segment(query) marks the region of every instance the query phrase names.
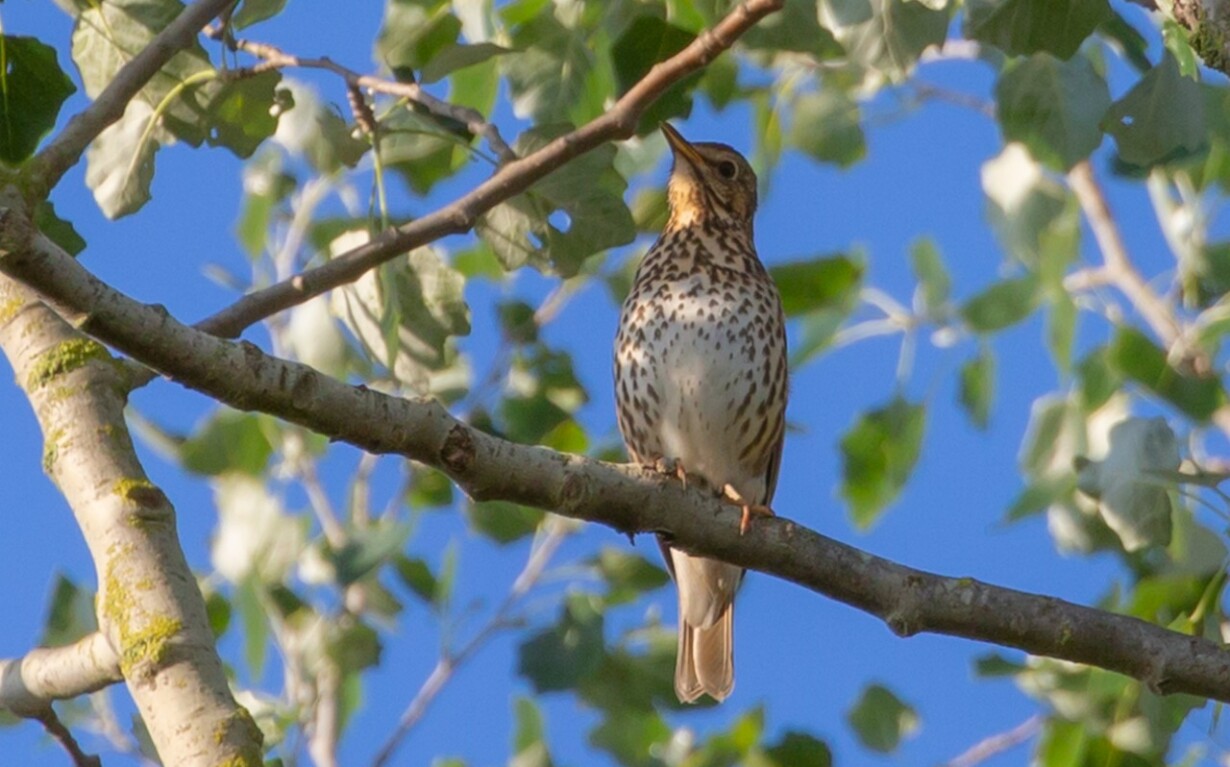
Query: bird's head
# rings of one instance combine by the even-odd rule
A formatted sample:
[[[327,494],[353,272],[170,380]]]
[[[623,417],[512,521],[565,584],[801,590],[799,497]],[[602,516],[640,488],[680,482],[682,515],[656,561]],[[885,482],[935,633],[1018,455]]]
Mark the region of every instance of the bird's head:
[[[670,213],[668,229],[682,228],[703,223],[750,230],[757,205],[757,179],[751,166],[741,154],[729,146],[719,143],[690,143],[670,124],[662,123],[661,128],[672,151],[674,160],[668,186]]]

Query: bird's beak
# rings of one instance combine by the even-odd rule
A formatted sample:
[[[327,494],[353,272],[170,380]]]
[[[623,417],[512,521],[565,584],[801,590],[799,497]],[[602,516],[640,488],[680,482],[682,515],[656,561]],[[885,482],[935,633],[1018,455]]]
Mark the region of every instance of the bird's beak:
[[[694,167],[699,168],[703,162],[702,157],[692,145],[674,128],[669,124],[664,122],[660,124],[660,128],[673,152],[676,157],[681,157]]]

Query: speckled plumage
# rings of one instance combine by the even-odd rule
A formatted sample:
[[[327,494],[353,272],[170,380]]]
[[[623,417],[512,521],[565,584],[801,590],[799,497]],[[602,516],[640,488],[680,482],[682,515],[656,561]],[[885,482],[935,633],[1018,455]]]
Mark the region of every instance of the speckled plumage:
[[[752,219],[756,205],[756,178],[745,159],[725,144],[690,144],[668,126],[663,127],[676,157],[668,187],[671,214],[667,226],[638,269],[632,290],[623,305],[615,349],[615,384],[618,424],[631,457],[644,465],[676,461],[689,481],[698,479],[718,493],[728,484],[748,505],[767,506],[773,497],[783,442],[787,393],[787,359],[784,318],[778,291],[754,251]],[[680,642],[675,683],[678,697],[687,703],[706,693],[721,701],[733,687],[732,614],[734,596],[744,571],[739,567],[688,555],[663,543],[663,550],[679,591]]]

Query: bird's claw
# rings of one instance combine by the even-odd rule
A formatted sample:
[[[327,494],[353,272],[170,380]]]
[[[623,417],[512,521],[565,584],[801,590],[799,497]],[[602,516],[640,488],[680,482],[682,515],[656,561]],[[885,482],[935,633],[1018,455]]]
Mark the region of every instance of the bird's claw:
[[[730,483],[724,485],[722,492],[725,498],[741,507],[740,535],[744,535],[751,526],[751,520],[753,516],[772,517],[776,515],[769,506],[762,504],[750,504],[742,496]]]
[[[674,458],[659,457],[655,461],[652,467],[655,471],[663,475],[676,477],[681,482],[684,489],[686,489],[688,485],[686,472],[682,462]]]

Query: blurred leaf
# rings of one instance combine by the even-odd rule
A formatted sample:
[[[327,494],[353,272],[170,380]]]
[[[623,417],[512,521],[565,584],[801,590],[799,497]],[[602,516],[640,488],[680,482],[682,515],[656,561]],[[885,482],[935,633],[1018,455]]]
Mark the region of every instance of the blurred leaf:
[[[1077,365],[1077,375],[1082,406],[1086,412],[1093,412],[1102,406],[1121,387],[1121,378],[1114,366],[1108,347],[1100,346],[1090,351]]]
[[[912,0],[868,0],[852,3],[845,0],[819,0],[820,20],[846,51],[850,62],[875,71],[891,82],[901,82],[911,73],[920,55],[930,46],[943,44],[948,26],[948,10],[931,10],[926,4]]]
[[[918,716],[911,707],[900,700],[889,689],[877,684],[873,684],[865,688],[859,700],[847,714],[847,720],[864,746],[879,753],[890,753],[896,749],[902,739],[908,737],[918,729],[919,723]]]
[[[48,604],[47,613],[41,637],[38,643],[40,647],[60,647],[72,644],[97,630],[97,624],[94,608],[94,596],[92,592],[84,591],[62,573],[57,573],[51,596]]]
[[[818,92],[804,94],[796,100],[790,139],[791,143],[817,160],[833,163],[839,167],[845,168],[861,160],[866,154],[866,146],[861,125],[859,106],[841,91],[825,89]]]
[[[415,594],[428,604],[439,604],[439,584],[426,562],[419,558],[401,554],[394,557],[394,566],[402,582]]]
[[[989,678],[1013,676],[1025,669],[1026,666],[1016,661],[1010,660],[997,653],[989,653],[975,658],[975,674],[980,677]]]
[[[518,673],[527,679],[538,693],[571,689],[575,688],[583,677],[593,672],[601,662],[605,653],[603,637],[603,616],[596,598],[590,595],[574,594],[568,595],[556,625],[539,632],[522,642],[519,651]]]
[[[45,200],[37,203],[35,208],[34,223],[40,231],[70,255],[75,256],[84,250],[86,243],[70,222],[60,218],[56,213],[51,201]]]
[[[518,117],[531,119],[538,124],[573,119],[572,108],[582,97],[588,77],[593,69],[592,52],[581,34],[562,25],[553,13],[547,12],[536,15],[516,28],[512,36],[513,52],[501,57],[500,61],[512,98],[515,112]]]
[[[919,284],[918,289],[922,299],[922,304],[928,316],[933,318],[941,316],[951,291],[951,279],[945,267],[940,253],[934,242],[928,238],[921,238],[911,244],[909,255],[912,268]]]
[[[764,706],[756,706],[740,715],[726,730],[713,733],[688,760],[700,767],[733,767],[747,763],[750,753],[761,739],[764,722]]]
[[[511,272],[538,257],[537,246],[530,236],[539,234],[545,224],[545,215],[541,214],[534,203],[523,195],[518,195],[496,205],[477,219],[475,232],[488,244],[504,269]]]
[[[886,506],[894,500],[908,479],[917,460],[925,427],[926,411],[924,405],[914,405],[897,396],[886,407],[865,413],[842,439],[843,473],[842,495],[849,504],[853,522],[860,529],[865,530],[875,521]]]
[[[343,673],[352,673],[379,665],[382,653],[382,643],[376,631],[358,619],[352,616],[344,616],[338,623],[328,649],[329,654]]]
[[[263,141],[274,134],[279,118],[272,108],[276,100],[276,90],[282,77],[277,71],[265,71],[252,76],[229,80],[219,86],[209,99],[206,117],[209,131],[207,139],[210,146],[223,146],[241,158],[248,158]]]
[[[670,57],[690,44],[696,35],[653,15],[639,15],[612,44],[610,49],[618,95],[622,96],[644,77],[654,65]],[[655,130],[661,122],[671,119],[687,117],[691,112],[693,102],[690,93],[702,75],[699,71],[682,79],[663,92],[646,110],[639,120],[636,130],[637,135],[645,135]]]
[[[525,506],[505,501],[484,501],[467,503],[464,510],[469,524],[475,531],[501,545],[510,543],[533,534],[544,517],[545,512]]]
[[[231,22],[235,29],[242,29],[273,17],[282,11],[287,0],[243,0],[237,11],[231,16]]]
[[[1070,372],[1072,349],[1074,344],[1079,313],[1075,303],[1065,290],[1053,291],[1051,298],[1051,308],[1047,318],[1047,348],[1057,369],[1064,373]]]
[[[1068,241],[1062,238],[1052,241],[1046,237],[1053,227],[1067,227],[1071,220],[1063,217],[1076,209],[1069,205],[1070,193],[1047,175],[1022,144],[1008,144],[998,157],[983,164],[981,175],[982,185],[988,200],[989,219],[999,241],[1012,257],[1032,270],[1042,271],[1048,256],[1056,263],[1064,253],[1048,254],[1048,248],[1066,245]]]
[[[399,553],[409,538],[411,527],[408,523],[381,523],[369,528],[352,530],[343,548],[330,552],[329,558],[334,566],[339,584],[344,587],[363,579]]]
[[[1119,13],[1112,8],[1109,16],[1099,25],[1098,32],[1117,46],[1123,56],[1138,72],[1143,73],[1149,70],[1152,66],[1148,53],[1148,41]]]
[[[748,767],[831,767],[833,763],[832,753],[825,742],[808,733],[792,730],[786,730],[776,743],[766,748],[760,756],[748,760]]]
[[[672,730],[654,710],[630,709],[614,709],[609,712],[600,725],[589,733],[589,744],[608,753],[626,767],[660,767],[662,760],[654,755],[671,739]]]
[[[974,332],[984,333],[994,332],[1025,320],[1037,306],[1040,298],[1037,279],[1033,274],[997,282],[981,293],[972,298],[961,307],[961,315]]]
[[[509,763],[509,767],[551,767],[553,763],[546,744],[544,723],[541,712],[533,699],[525,696],[518,696],[513,700],[515,724],[513,744],[513,756]]]
[[[462,147],[473,138],[463,128],[460,135],[449,130],[456,126],[442,124],[440,120],[408,110],[398,110],[381,121],[381,153],[386,167],[398,173],[414,193],[422,195],[432,190],[436,184],[454,174],[465,162],[468,156]]]
[[[1042,52],[1012,66],[1001,76],[996,88],[997,112],[1006,139],[1023,142],[1035,157],[1054,168],[1065,171],[1089,155],[1102,141],[1101,122],[1110,104],[1109,92],[1105,81],[1086,57],[1078,56],[1064,62]]]
[[[518,300],[509,300],[497,303],[496,310],[503,337],[508,341],[515,344],[527,344],[536,342],[538,338],[538,327],[535,317],[535,308],[524,301]]]
[[[215,590],[202,588],[205,605],[211,632],[215,640],[221,637],[227,630],[231,624],[233,613],[231,602],[222,594]]]
[[[450,505],[453,500],[453,483],[447,476],[438,470],[418,463],[411,463],[406,496],[407,503],[414,508],[437,508]]]
[[[568,419],[568,413],[544,396],[506,396],[500,403],[501,420],[505,427],[505,434],[510,440],[523,444],[539,444],[546,433]]]
[[[965,36],[995,46],[1010,55],[1026,55],[1046,51],[1064,60],[1072,57],[1086,38],[1102,23],[1112,18],[1113,14],[1106,0],[970,0],[967,5]]]
[[[817,4],[808,0],[786,0],[782,9],[759,22],[746,33],[741,42],[746,48],[777,54],[785,51],[809,54],[820,60],[836,58],[842,55],[842,49],[828,30],[820,26]]]
[[[769,269],[781,295],[783,308],[789,318],[815,311],[829,309],[847,309],[855,303],[865,268],[861,262],[845,255],[836,255],[775,265]]]
[[[608,605],[621,604],[634,601],[646,592],[658,589],[668,583],[670,578],[664,569],[651,563],[641,556],[608,546],[602,549],[599,554],[590,560],[606,583],[608,589],[605,600]]]
[[[1206,422],[1227,399],[1220,380],[1216,376],[1181,372],[1169,364],[1165,352],[1135,328],[1120,326],[1107,352],[1115,371],[1143,386],[1153,394],[1169,402],[1185,414],[1197,421]]]
[[[62,104],[77,89],[59,66],[55,49],[32,37],[5,35],[0,35],[0,60],[5,64],[0,71],[0,89],[4,97],[0,101],[0,160],[13,166],[21,163],[34,153],[43,137],[53,129]]]
[[[1075,489],[1075,478],[1071,474],[1055,478],[1041,480],[1027,486],[1020,492],[1007,511],[1004,521],[1010,523],[1044,512],[1054,503],[1061,499],[1070,497]]]
[[[490,42],[484,42],[473,44],[465,44],[451,43],[442,47],[422,68],[421,81],[426,84],[435,82],[456,71],[482,63],[494,57],[508,53],[510,49]]]
[[[262,678],[269,636],[268,618],[258,595],[260,587],[255,578],[249,578],[236,585],[232,603],[239,613],[243,648],[243,656],[253,680]]]
[[[443,50],[456,42],[461,29],[461,22],[450,12],[451,4],[448,0],[387,0],[381,27],[375,46],[374,59],[395,71],[401,69],[421,70]]]
[[[1138,166],[1147,166],[1199,151],[1207,145],[1209,134],[1206,113],[1206,96],[1199,83],[1181,74],[1175,58],[1167,52],[1162,61],[1133,86],[1125,96],[1112,105],[1106,115],[1105,130],[1115,138],[1119,156],[1123,162]]]
[[[236,411],[224,407],[216,410],[196,432],[180,446],[180,459],[186,469],[199,474],[217,475],[229,472],[238,472],[251,476],[258,476],[262,474],[273,451],[273,447],[262,425],[263,416]]]
[[[988,344],[981,344],[977,355],[965,363],[961,368],[959,379],[959,401],[974,424],[980,429],[984,430],[988,427],[991,405],[994,399],[995,377],[995,358]]]
[[[1078,467],[1077,486],[1082,492],[1096,500],[1103,519],[1122,541],[1125,550],[1132,552],[1151,546],[1169,545],[1172,528],[1172,506],[1168,485],[1160,477],[1177,471],[1181,461],[1177,438],[1164,419],[1132,417],[1115,424],[1109,433],[1109,451],[1103,460],[1093,461],[1086,459]]]

